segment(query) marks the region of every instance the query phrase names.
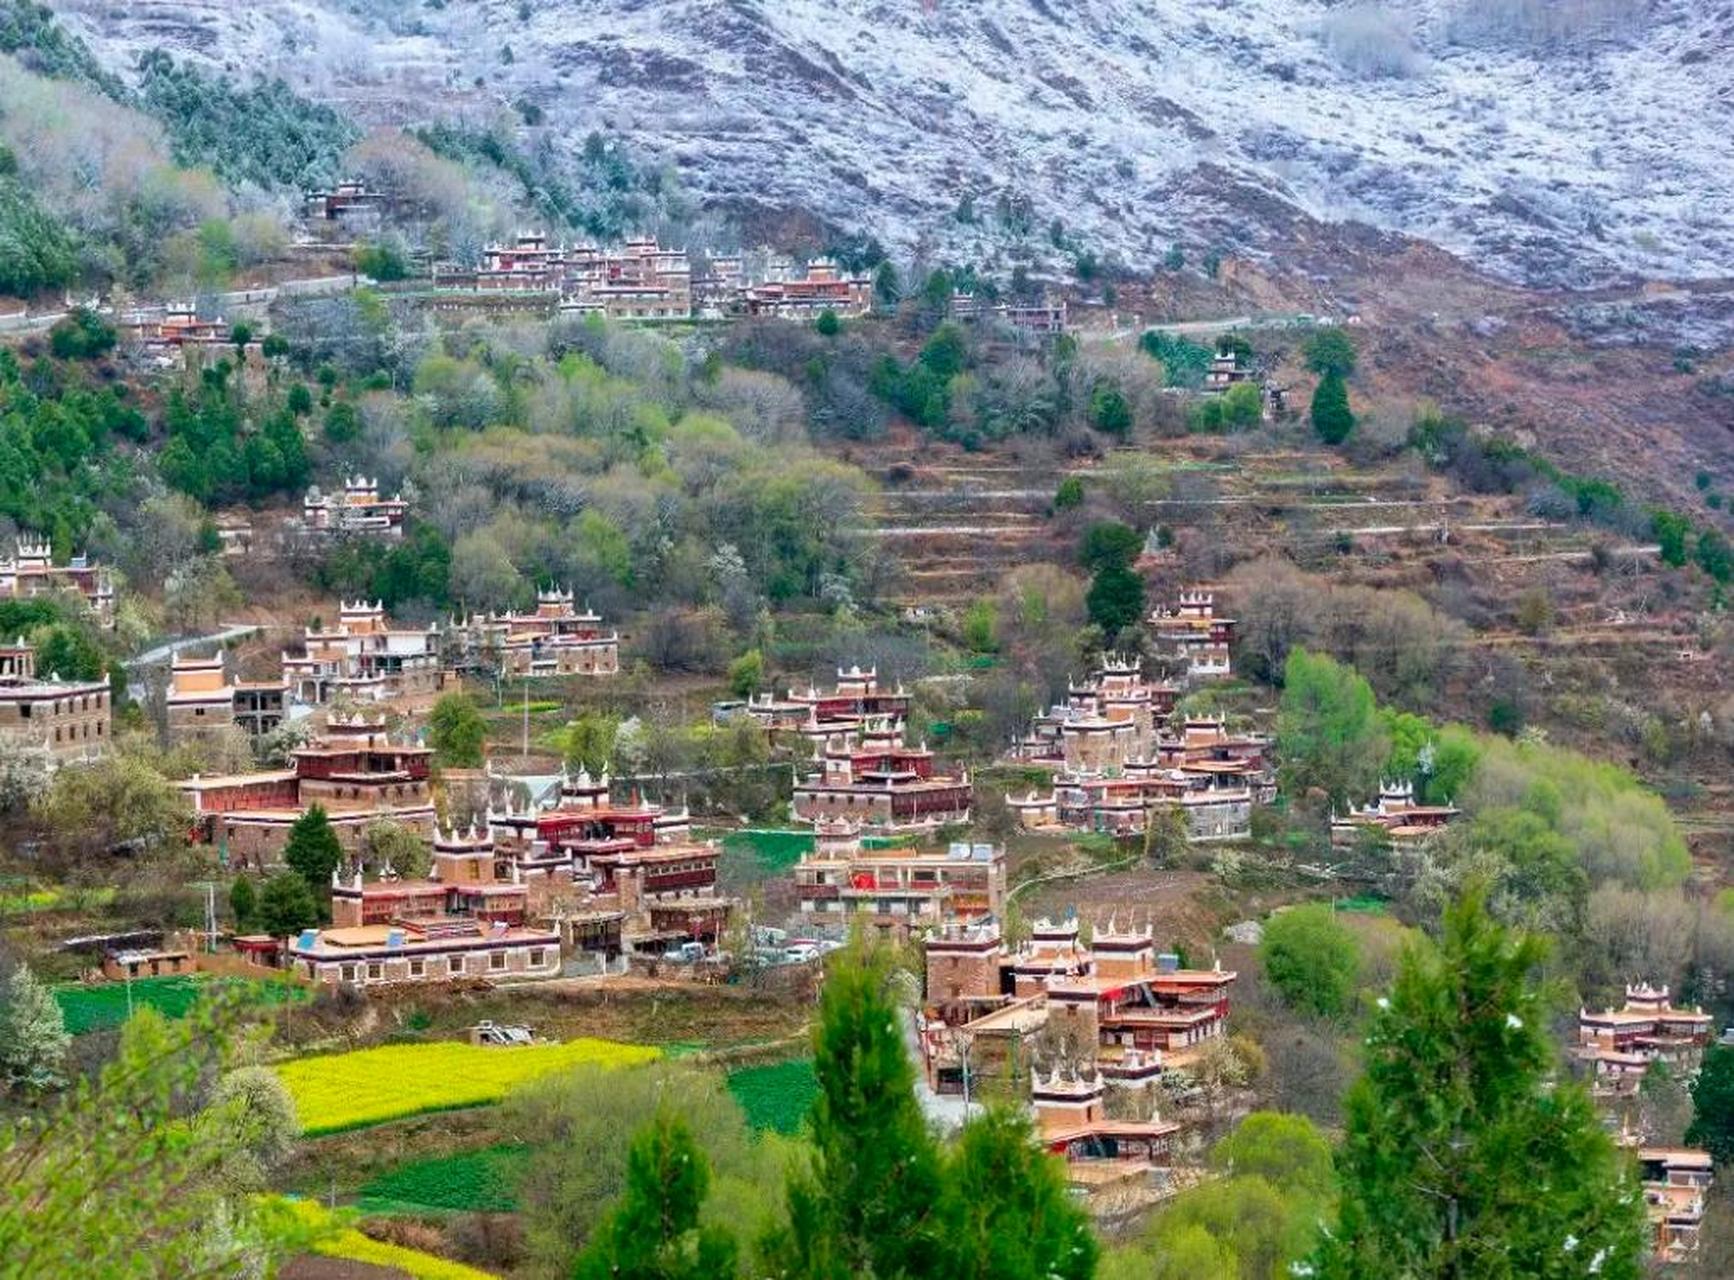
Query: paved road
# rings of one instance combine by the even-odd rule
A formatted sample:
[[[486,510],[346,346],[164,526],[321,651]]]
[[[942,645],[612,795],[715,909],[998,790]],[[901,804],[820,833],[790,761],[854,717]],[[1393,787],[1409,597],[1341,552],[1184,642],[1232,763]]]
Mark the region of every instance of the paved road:
[[[257,624],[232,624],[219,631],[208,634],[180,638],[155,646],[136,655],[124,664],[130,669],[135,670],[160,664],[168,661],[177,653],[187,649],[205,645],[219,645],[248,637],[263,629]]]

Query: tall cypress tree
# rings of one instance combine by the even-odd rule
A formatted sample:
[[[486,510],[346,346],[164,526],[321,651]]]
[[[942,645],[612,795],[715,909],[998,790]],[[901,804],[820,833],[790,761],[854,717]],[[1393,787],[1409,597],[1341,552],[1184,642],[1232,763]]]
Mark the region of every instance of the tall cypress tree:
[[[1028,1118],[1019,1112],[998,1108],[968,1123],[946,1163],[943,1209],[943,1267],[936,1273],[952,1280],[1089,1280],[1094,1275],[1100,1251],[1085,1211],[1070,1197],[1060,1162],[1036,1144]]]
[[[1328,444],[1340,444],[1349,436],[1355,426],[1355,419],[1350,406],[1346,384],[1342,373],[1333,369],[1325,374],[1314,393],[1310,409],[1312,425],[1320,438]]]
[[[843,1280],[940,1275],[938,1243],[941,1158],[914,1095],[914,1074],[900,1029],[902,1014],[887,990],[887,967],[875,958],[853,952],[840,957],[826,977],[814,1047],[818,1093],[809,1118],[814,1154],[811,1171],[789,1178],[790,1223],[786,1232],[766,1248],[783,1276],[811,1280]]]
[[[626,1184],[622,1197],[576,1263],[575,1280],[727,1280],[738,1273],[735,1239],[721,1227],[699,1228],[699,1217],[710,1183],[709,1164],[685,1122],[665,1109],[634,1138],[628,1157]]]
[[[303,878],[317,902],[324,901],[328,893],[332,875],[342,860],[342,846],[322,805],[315,804],[292,825],[285,845],[284,860],[287,866]]]
[[[1605,1131],[1581,1086],[1553,1081],[1554,1055],[1546,1029],[1546,1009],[1531,980],[1546,951],[1541,940],[1507,931],[1489,916],[1480,889],[1447,912],[1443,941],[1405,953],[1389,998],[1381,1001],[1366,1044],[1366,1071],[1347,1096],[1345,1137],[1336,1161],[1341,1194],[1338,1217],[1315,1254],[1310,1274],[1328,1280],[1581,1280],[1636,1280],[1643,1272],[1645,1212],[1633,1169]]]

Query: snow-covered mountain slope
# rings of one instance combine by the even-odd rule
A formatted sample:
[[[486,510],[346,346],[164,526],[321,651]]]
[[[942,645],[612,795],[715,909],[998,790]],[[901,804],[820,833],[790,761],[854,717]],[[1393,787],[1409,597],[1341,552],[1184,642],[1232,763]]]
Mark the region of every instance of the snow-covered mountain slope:
[[[61,0],[55,10],[116,67],[155,44],[246,74],[278,73],[314,96],[347,102],[363,118],[400,122],[534,101],[562,140],[602,127],[677,166],[687,190],[724,208],[809,212],[840,228],[871,231],[890,243],[992,258],[1020,233],[1042,245],[1056,218],[1079,245],[1141,265],[1159,260],[1173,242],[1246,254],[1279,245],[1291,215],[1364,223],[1433,241],[1503,276],[1536,285],[1582,285],[1619,277],[1734,275],[1734,3],[1729,0],[1399,0],[1331,5],[1320,0],[547,0],[256,0]]]

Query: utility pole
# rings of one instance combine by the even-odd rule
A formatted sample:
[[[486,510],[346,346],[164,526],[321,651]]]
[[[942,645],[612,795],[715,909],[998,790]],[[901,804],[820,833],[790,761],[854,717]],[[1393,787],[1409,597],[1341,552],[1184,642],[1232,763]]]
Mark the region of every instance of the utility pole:
[[[526,674],[523,685],[522,718],[522,739],[521,756],[527,763],[529,742],[529,678]]]

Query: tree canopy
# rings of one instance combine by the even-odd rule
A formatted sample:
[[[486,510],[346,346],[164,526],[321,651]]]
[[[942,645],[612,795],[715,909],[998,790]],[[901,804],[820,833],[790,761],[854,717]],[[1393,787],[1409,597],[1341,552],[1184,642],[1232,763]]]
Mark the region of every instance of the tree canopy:
[[[1339,1214],[1312,1258],[1313,1274],[1328,1280],[1381,1280],[1393,1276],[1504,1280],[1575,1280],[1586,1275],[1633,1280],[1642,1274],[1646,1226],[1641,1195],[1628,1160],[1618,1151],[1581,1086],[1554,1080],[1555,1056],[1549,1039],[1546,1005],[1534,982],[1546,949],[1540,939],[1511,932],[1491,919],[1480,891],[1473,891],[1446,913],[1442,942],[1414,946],[1403,955],[1393,988],[1372,1021],[1366,1044],[1366,1070],[1347,1095],[1345,1135],[1338,1159]]]
[[[1340,1016],[1350,1008],[1360,967],[1359,949],[1353,934],[1339,922],[1329,904],[1314,903],[1295,906],[1271,916],[1260,944],[1260,957],[1269,980],[1291,1007],[1325,1017]]]

